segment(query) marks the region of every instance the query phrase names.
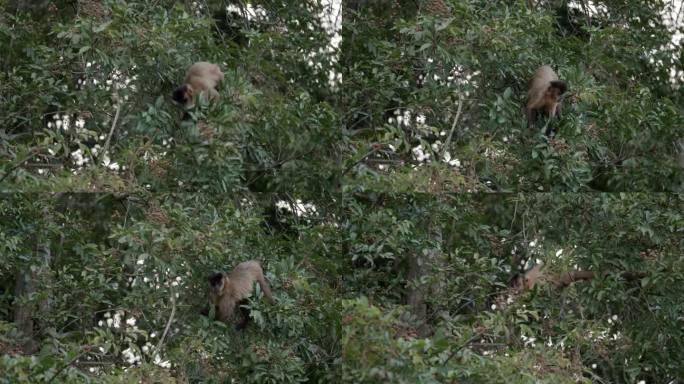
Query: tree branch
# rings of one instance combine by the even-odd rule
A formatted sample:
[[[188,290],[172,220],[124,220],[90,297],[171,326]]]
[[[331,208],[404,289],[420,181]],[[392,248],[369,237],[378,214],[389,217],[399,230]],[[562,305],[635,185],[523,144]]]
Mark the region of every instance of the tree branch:
[[[361,158],[350,165],[342,172],[341,176],[343,176],[348,172],[355,166],[362,162],[371,155],[375,153],[380,149],[380,145],[373,145],[372,149],[362,157]]]
[[[121,102],[117,100],[117,107],[114,119],[111,127],[106,141],[101,154],[98,158],[101,156],[103,160],[108,150],[112,136],[114,132],[116,125],[117,124],[120,112],[122,103]],[[119,97],[115,97],[116,100]]]
[[[457,112],[453,122],[452,125],[450,132],[445,142],[442,153],[442,157],[444,157],[444,155],[448,149],[449,146],[457,123],[459,119],[461,114],[463,101],[461,97],[459,97]]]
[[[158,344],[156,349],[156,353],[159,354],[163,345],[164,341],[174,317],[176,308],[175,297],[175,293],[173,289],[171,292],[171,296],[172,310],[163,333]]]
[[[556,284],[559,288],[564,288],[576,281],[583,280],[590,280],[596,277],[595,272],[589,271],[573,271],[562,274],[559,278]],[[646,272],[628,271],[624,271],[618,275],[626,280],[632,281],[640,279],[645,277],[648,275]],[[604,276],[611,274],[609,273],[605,273]]]
[[[13,166],[0,178],[0,183],[2,183],[12,172],[18,168],[24,163],[28,161],[40,153],[40,150],[37,148],[32,148],[30,154]]]
[[[48,382],[48,384],[54,381],[55,378],[63,371],[68,367],[70,366],[79,359],[85,354],[90,351],[90,346],[85,346],[87,347],[82,348],[81,352],[80,352],[65,365],[63,366],[52,376]]]

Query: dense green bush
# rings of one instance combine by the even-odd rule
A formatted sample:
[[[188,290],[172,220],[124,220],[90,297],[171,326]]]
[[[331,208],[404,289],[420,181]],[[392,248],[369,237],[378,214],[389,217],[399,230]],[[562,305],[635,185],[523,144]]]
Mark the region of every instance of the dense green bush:
[[[345,1],[341,49],[328,49],[333,38],[319,14],[330,10],[317,1],[198,1],[50,0],[27,2],[0,0],[0,108],[0,383],[72,382],[287,383],[313,382],[426,383],[678,383],[684,375],[682,307],[684,300],[684,198],[671,192],[684,185],[673,142],[682,139],[684,97],[670,73],[682,70],[681,47],[666,45],[673,31],[662,24],[663,2],[603,1],[597,15],[568,8],[565,1]],[[276,300],[269,305],[257,288],[245,303],[252,321],[244,331],[200,314],[208,306],[207,277],[249,259],[260,260]],[[558,132],[552,140],[526,129],[521,109],[527,76],[541,63],[551,63],[571,85],[564,118],[551,122]],[[187,67],[200,59],[218,63],[225,73],[219,99],[184,111],[169,99]],[[541,277],[529,290],[517,285],[526,269],[541,265]],[[577,272],[593,272],[591,278],[563,283],[563,278]],[[267,17],[244,18],[252,10]]]
[[[671,46],[672,30],[682,31],[682,23],[666,27],[663,22],[664,3],[601,1],[589,22],[573,17],[566,21],[557,6],[567,6],[567,1],[541,1],[532,9],[522,1],[447,1],[434,0],[422,2],[386,2],[384,7],[372,6],[376,2],[351,1],[345,11],[342,57],[344,75],[345,137],[350,143],[347,158],[356,163],[374,144],[382,147],[348,174],[347,183],[368,185],[368,172],[378,179],[370,182],[393,190],[431,192],[434,179],[444,191],[486,190],[491,191],[674,191],[681,187],[681,169],[675,158],[683,124],[681,78],[670,79],[670,73],[682,73],[681,46]],[[539,133],[526,128],[522,109],[529,79],[538,65],[551,64],[569,84],[570,92],[565,101],[565,118],[552,123],[558,134],[549,141]],[[429,169],[432,179],[421,178],[413,171],[416,165]],[[393,111],[404,117],[399,124]],[[412,151],[420,145],[420,155]],[[571,21],[577,30],[567,27]]]

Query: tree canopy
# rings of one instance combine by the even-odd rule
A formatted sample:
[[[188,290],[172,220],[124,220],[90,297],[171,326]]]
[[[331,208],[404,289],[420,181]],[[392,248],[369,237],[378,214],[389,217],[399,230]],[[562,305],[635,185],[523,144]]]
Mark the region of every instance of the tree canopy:
[[[0,383],[74,382],[245,383],[680,383],[684,373],[684,197],[684,93],[684,50],[673,37],[684,32],[677,2],[470,0],[368,1],[268,1],[0,0],[0,107]],[[248,260],[260,261],[276,301],[270,305],[257,287],[243,303],[251,321],[244,330],[216,320],[208,298],[208,276]],[[555,129],[553,136],[527,127],[523,109],[529,78],[539,65],[550,65],[569,86],[562,117],[541,122]],[[216,100],[199,99],[191,109],[172,103],[171,94],[193,62],[216,62],[225,75]]]

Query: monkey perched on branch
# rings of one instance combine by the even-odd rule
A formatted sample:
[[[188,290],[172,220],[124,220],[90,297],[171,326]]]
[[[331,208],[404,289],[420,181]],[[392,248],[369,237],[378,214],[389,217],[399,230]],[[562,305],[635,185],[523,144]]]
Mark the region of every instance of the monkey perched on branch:
[[[238,264],[233,271],[228,274],[222,273],[216,273],[210,276],[209,279],[211,294],[211,302],[215,307],[216,313],[216,317],[219,321],[228,322],[232,319],[236,307],[242,301],[251,295],[253,284],[256,280],[260,286],[261,290],[269,303],[273,303],[273,297],[269,286],[263,274],[263,271],[259,262],[252,260]],[[249,320],[249,311],[241,307],[243,318],[236,328],[239,330],[244,328],[247,324]]]
[[[598,275],[592,271],[571,271],[557,275],[547,276],[542,270],[543,264],[538,264],[529,270],[513,279],[511,283],[512,287],[524,290],[528,290],[533,288],[535,284],[541,280],[545,280],[551,282],[557,288],[563,289],[574,282],[582,280],[591,280]],[[627,280],[636,280],[647,276],[646,272],[625,271],[620,273],[621,277]]]
[[[219,67],[215,64],[204,62],[197,62],[191,66],[188,70],[183,84],[173,91],[172,96],[172,100],[191,108],[194,104],[194,97],[199,94],[202,97],[206,97],[210,100],[216,99],[219,95],[216,88],[219,83],[223,81],[224,75]]]
[[[525,108],[528,123],[528,127],[534,127],[539,114],[544,113],[550,118],[557,116],[561,117],[561,101],[568,88],[566,82],[559,80],[557,75],[550,66],[544,65],[537,69],[528,85],[528,90],[527,103]],[[547,129],[546,134],[550,134],[550,129]]]
[[[509,289],[496,295],[491,301],[497,308],[504,308],[512,302],[513,298],[523,293],[532,289],[538,282],[545,281],[551,284],[551,286],[557,290],[561,290],[567,287],[572,283],[583,280],[591,280],[601,275],[606,276],[611,275],[608,272],[601,274],[591,271],[585,271],[575,270],[559,274],[550,273],[543,268],[541,263],[522,273],[518,273],[511,278],[508,283]],[[617,274],[622,278],[629,281],[637,280],[648,276],[646,272],[628,271],[624,271]]]

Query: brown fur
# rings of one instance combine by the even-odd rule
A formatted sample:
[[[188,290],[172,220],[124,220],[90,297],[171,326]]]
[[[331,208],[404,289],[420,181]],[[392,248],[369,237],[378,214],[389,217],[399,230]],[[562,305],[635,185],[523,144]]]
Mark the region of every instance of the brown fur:
[[[550,66],[544,65],[537,69],[528,85],[528,94],[526,108],[526,112],[528,123],[528,127],[534,126],[539,114],[544,112],[550,119],[556,116],[561,117],[561,98],[567,90],[567,84],[563,81],[561,81]]]
[[[547,276],[544,273],[542,264],[537,264],[531,269],[527,271],[521,276],[520,276],[511,284],[513,288],[525,290],[529,290],[533,288],[535,284],[544,280],[549,280],[557,288],[564,288],[577,281],[584,280],[591,280],[597,276],[593,271],[584,271],[576,270],[567,272],[559,275]],[[647,272],[625,271],[618,274],[626,280],[637,280],[647,276]]]
[[[179,86],[172,94],[172,98],[176,101],[188,107],[192,107],[194,103],[194,97],[197,93],[211,100],[215,99],[220,95],[216,89],[217,85],[224,80],[224,75],[218,66],[214,64],[206,62],[197,62],[188,69],[183,85]]]
[[[522,279],[522,285],[523,289],[527,290],[532,289],[538,280],[543,277],[541,269],[543,264],[537,264],[531,269],[525,273]]]
[[[254,281],[258,282],[264,295],[269,302],[273,304],[273,297],[269,286],[263,275],[263,271],[259,262],[252,260],[238,264],[230,274],[221,273],[210,277],[211,293],[211,300],[216,309],[216,318],[220,321],[229,322],[232,318],[236,307],[240,301],[250,296],[252,291]],[[246,324],[247,319],[243,319],[242,327]]]

